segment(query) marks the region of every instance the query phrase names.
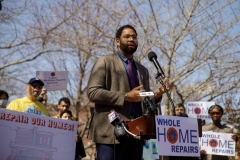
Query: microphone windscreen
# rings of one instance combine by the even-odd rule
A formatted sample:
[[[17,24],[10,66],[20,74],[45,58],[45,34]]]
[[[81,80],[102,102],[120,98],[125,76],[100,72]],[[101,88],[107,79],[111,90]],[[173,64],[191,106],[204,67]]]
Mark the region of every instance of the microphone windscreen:
[[[110,114],[108,114],[108,118],[110,122],[111,123],[117,119],[119,119],[119,117],[118,113],[113,110],[112,110]]]
[[[156,53],[151,51],[151,52],[148,53],[148,58],[151,62],[153,58],[157,58],[157,57]]]

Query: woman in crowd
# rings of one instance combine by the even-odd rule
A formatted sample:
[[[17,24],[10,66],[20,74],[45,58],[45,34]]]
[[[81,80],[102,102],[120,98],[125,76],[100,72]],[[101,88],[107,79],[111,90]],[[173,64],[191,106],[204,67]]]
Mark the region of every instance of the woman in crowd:
[[[212,119],[212,123],[209,125],[202,126],[202,130],[203,132],[210,131],[220,133],[233,133],[233,128],[227,127],[229,126],[223,125],[221,123],[221,118],[224,112],[223,108],[219,105],[213,105],[209,108],[208,113]],[[216,155],[214,155],[206,154],[206,152],[205,150],[201,150],[200,152],[201,156],[201,159],[206,160],[228,160],[228,156]],[[235,134],[234,136],[233,134],[232,139],[237,142],[238,140],[238,138]]]
[[[81,160],[81,158],[86,157],[86,155],[83,144],[82,139],[79,133],[77,133],[76,138],[76,147],[75,156],[75,160]],[[73,119],[72,112],[69,110],[65,110],[60,113],[60,118],[63,119],[67,120],[71,120]]]

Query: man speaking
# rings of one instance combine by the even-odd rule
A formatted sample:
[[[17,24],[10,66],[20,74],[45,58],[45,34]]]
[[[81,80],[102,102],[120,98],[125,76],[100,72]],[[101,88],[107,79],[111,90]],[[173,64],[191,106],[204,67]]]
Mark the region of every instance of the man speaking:
[[[136,30],[130,25],[124,25],[119,28],[116,33],[116,37],[115,41],[118,49],[117,53],[101,57],[96,61],[92,69],[88,84],[87,92],[90,100],[95,103],[95,111],[91,120],[88,138],[96,143],[97,156],[97,160],[142,160],[143,144],[143,140],[140,140],[129,137],[124,139],[124,141],[118,141],[114,134],[114,126],[108,121],[108,115],[111,110],[115,110],[122,119],[134,119],[142,115],[146,109],[141,102],[142,100],[139,94],[142,90],[150,91],[148,70],[141,64],[134,60],[133,55],[137,49],[138,43],[138,36]],[[155,93],[154,103],[159,102],[164,92],[163,88],[161,86]],[[164,81],[166,84],[167,80]]]

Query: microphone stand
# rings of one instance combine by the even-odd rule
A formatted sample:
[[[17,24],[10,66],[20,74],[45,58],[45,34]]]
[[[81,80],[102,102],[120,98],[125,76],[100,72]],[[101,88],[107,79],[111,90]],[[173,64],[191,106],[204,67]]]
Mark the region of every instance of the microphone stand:
[[[174,105],[175,106],[173,101],[165,85],[164,86],[164,82],[163,82],[165,77],[164,74],[163,72],[163,74],[158,71],[159,72],[155,75],[157,76],[155,77],[158,82],[163,86],[165,93],[166,93],[171,104],[173,109],[174,109]]]

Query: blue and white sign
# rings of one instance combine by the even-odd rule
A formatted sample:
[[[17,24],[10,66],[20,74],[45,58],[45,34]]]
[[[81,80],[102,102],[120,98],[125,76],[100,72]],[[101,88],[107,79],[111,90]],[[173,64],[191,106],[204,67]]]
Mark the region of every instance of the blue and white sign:
[[[149,139],[151,140],[146,140],[143,150],[143,155],[142,160],[154,160],[159,159],[159,155],[157,149],[157,140],[155,139]]]
[[[186,110],[189,117],[201,119],[211,119],[208,113],[208,108],[209,110],[210,106],[215,105],[215,102],[187,102],[187,105]]]
[[[223,133],[207,132],[203,132],[200,144],[201,146],[201,150],[205,150],[207,154],[219,155],[230,156],[235,156],[235,141],[233,141],[232,137],[231,139],[232,135],[233,134]]]
[[[156,132],[157,144],[158,154],[164,156],[191,156],[196,157],[200,156],[199,145],[199,140],[198,123],[196,118],[181,117],[175,116],[165,116],[159,115],[155,117],[156,123]]]

